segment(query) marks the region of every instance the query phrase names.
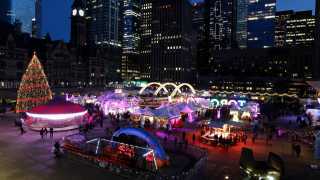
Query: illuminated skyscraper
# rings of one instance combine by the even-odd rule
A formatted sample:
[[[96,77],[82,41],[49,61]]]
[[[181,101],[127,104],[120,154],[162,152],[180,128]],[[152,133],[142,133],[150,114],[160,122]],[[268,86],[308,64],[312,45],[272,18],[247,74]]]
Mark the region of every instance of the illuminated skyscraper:
[[[286,41],[286,22],[294,12],[291,10],[287,11],[282,11],[276,12],[276,16],[275,35],[275,47],[285,47]]]
[[[319,72],[320,66],[320,0],[316,0],[315,11],[316,19],[315,36],[315,51],[314,66],[313,65],[314,69],[313,69],[316,79],[319,80],[320,78],[320,70]]]
[[[86,12],[87,12],[88,34],[88,45],[107,45],[116,47],[120,47],[118,23],[119,21],[119,0],[87,0],[87,8]]]
[[[141,11],[140,31],[141,37],[140,55],[141,59],[140,69],[141,77],[144,79],[150,79],[151,75],[151,47],[152,23],[152,11],[153,7],[152,0],[142,0]]]
[[[202,3],[194,3],[192,6],[192,26],[194,32],[195,30],[196,34],[196,39],[199,41],[203,41],[205,38],[205,5],[202,1]]]
[[[157,81],[182,82],[187,82],[191,80],[191,77],[195,76],[192,74],[191,37],[192,26],[191,21],[191,3],[187,0],[152,0],[151,44],[151,79]]]
[[[206,15],[207,19],[206,25],[208,29],[207,33],[208,33],[207,37],[209,42],[209,48],[214,49],[212,50],[230,49],[232,46],[235,31],[234,33],[235,10],[234,5],[235,5],[234,0],[206,0],[205,2],[207,7],[206,11]]]
[[[195,61],[194,62],[197,66],[198,72],[202,73],[204,68],[207,68],[207,58],[208,60],[207,46],[205,22],[205,4],[206,3],[203,2],[199,3],[194,3],[192,7],[192,26],[194,37],[193,44],[195,47],[194,57]]]
[[[274,39],[275,23],[276,1],[277,0],[249,0],[248,7],[248,18],[247,29],[248,27],[247,46],[249,48],[266,48],[273,47],[274,45]]]
[[[237,4],[236,7],[237,12],[236,19],[237,17],[236,24],[236,36],[237,46],[242,49],[247,47],[247,24],[248,6],[248,0],[237,0]]]
[[[141,0],[124,0],[121,8],[122,16],[122,36],[122,79],[127,80],[132,80],[139,77],[139,52],[139,48],[140,38],[139,29],[141,14]]]
[[[314,45],[315,31],[315,18],[312,14],[312,11],[302,11],[298,12],[290,11],[280,11],[282,12],[277,12],[276,21],[277,22],[275,34],[275,43],[277,47],[311,47]]]

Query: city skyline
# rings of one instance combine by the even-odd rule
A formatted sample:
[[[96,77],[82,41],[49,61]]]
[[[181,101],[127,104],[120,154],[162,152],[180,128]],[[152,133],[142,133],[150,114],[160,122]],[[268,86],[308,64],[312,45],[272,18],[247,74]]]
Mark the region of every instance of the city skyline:
[[[71,10],[72,0],[54,0],[56,1],[43,0],[43,6],[45,10],[43,10],[43,19],[44,23],[43,28],[42,35],[49,33],[53,40],[63,40],[67,43],[70,39],[70,22]],[[314,14],[315,0],[304,0],[304,3],[301,3],[301,0],[277,0],[277,4],[276,7],[277,11],[288,10],[302,11],[305,10],[313,10]],[[200,2],[204,0],[193,0],[193,2]],[[45,8],[49,6],[51,8]],[[59,13],[56,11],[59,10]],[[62,4],[63,6],[59,5]]]

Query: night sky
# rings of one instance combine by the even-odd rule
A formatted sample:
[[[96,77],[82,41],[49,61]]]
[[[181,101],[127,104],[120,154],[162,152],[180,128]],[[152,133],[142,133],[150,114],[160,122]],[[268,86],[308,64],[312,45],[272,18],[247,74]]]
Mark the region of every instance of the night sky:
[[[69,41],[70,25],[70,19],[72,0],[43,0],[43,27],[43,31],[42,29],[43,34],[49,33],[52,39],[57,40],[62,40]],[[315,0],[277,0],[277,10],[287,10],[291,9],[296,10],[314,10]],[[194,2],[198,2],[203,0],[193,0]]]

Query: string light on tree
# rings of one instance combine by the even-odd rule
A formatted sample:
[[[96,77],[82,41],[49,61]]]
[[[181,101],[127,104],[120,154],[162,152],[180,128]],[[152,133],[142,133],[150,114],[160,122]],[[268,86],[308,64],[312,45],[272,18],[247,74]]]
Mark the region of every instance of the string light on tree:
[[[17,113],[21,112],[25,112],[35,107],[40,105],[45,104],[50,100],[52,99],[52,93],[49,86],[46,76],[44,72],[41,64],[38,58],[35,53],[34,54],[22,78],[19,89],[17,93],[17,98],[16,111]]]

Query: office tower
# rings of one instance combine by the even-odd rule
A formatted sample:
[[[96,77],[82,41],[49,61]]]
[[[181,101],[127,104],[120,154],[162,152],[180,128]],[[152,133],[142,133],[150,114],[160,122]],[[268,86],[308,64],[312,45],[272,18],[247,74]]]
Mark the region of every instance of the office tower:
[[[12,23],[12,7],[11,9],[12,5],[11,0],[0,0],[0,21],[8,23]]]
[[[237,46],[241,49],[246,48],[247,46],[247,24],[248,6],[248,1],[250,0],[237,0],[237,6],[236,4],[237,9],[236,14],[236,38]]]
[[[36,20],[34,17],[32,20],[32,28],[31,37],[36,38],[37,36],[37,27]]]
[[[193,30],[196,34],[196,40],[199,41],[203,41],[205,38],[205,4],[203,3],[194,3],[192,6],[192,28]]]
[[[22,24],[22,32],[25,32],[31,34],[32,32],[32,20],[35,16],[35,1],[33,0],[12,0],[12,8],[14,21],[19,20]]]
[[[86,45],[86,21],[85,14],[86,16],[85,7],[86,9],[85,4],[83,0],[75,0],[73,4],[72,3],[71,20],[71,44],[76,47],[81,47]]]
[[[152,22],[152,13],[153,7],[152,0],[142,0],[141,10],[140,33],[141,36],[140,51],[141,62],[140,67],[140,74],[142,79],[150,79],[151,77],[151,42],[152,26],[151,28]]]
[[[157,81],[181,82],[190,81],[190,76],[192,76],[191,69],[191,33],[192,29],[191,22],[191,3],[187,0],[154,0],[152,2],[151,45],[151,51],[152,57],[151,64],[151,79]]]
[[[276,16],[275,23],[276,23],[275,28],[275,47],[285,47],[286,37],[286,22],[294,12],[291,10],[287,11],[282,11],[276,12]]]
[[[206,39],[205,16],[205,3],[201,2],[202,3],[194,3],[192,6],[192,21],[193,37],[193,41],[192,45],[196,47],[194,47],[193,57],[195,60],[196,65],[198,70],[198,72],[202,73],[203,71],[203,67],[208,67],[207,64],[208,54],[207,52],[208,48]]]
[[[306,11],[296,12],[290,16],[290,18],[286,20],[286,47],[311,47],[314,45],[315,27],[315,18],[312,14],[312,13],[311,9],[310,11]]]
[[[313,71],[316,79],[320,79],[320,70],[319,72],[320,66],[320,33],[320,0],[316,0],[315,11],[316,20],[315,35],[315,56],[313,66],[314,67]]]
[[[122,62],[121,69],[122,79],[127,81],[137,79],[139,78],[139,48],[140,38],[139,29],[141,13],[141,0],[126,0],[122,2],[124,4],[121,6],[122,18],[122,55]]]
[[[42,36],[42,11],[41,13],[42,9],[42,0],[35,0],[35,15],[36,31],[36,36],[37,38],[41,38]]]
[[[274,45],[274,40],[275,22],[276,0],[249,0],[248,7],[248,14],[247,31],[248,29],[247,46],[249,48],[266,48],[273,47]]]
[[[120,47],[119,36],[118,32],[119,4],[119,0],[86,0],[87,6],[86,12],[88,37],[87,38],[89,45],[98,45]]]
[[[209,47],[214,50],[229,49],[232,47],[233,43],[234,33],[235,9],[234,7],[236,4],[234,0],[205,0],[206,6],[206,15],[207,17],[206,22],[207,20],[206,25],[208,29],[208,33],[207,37],[209,42]]]

